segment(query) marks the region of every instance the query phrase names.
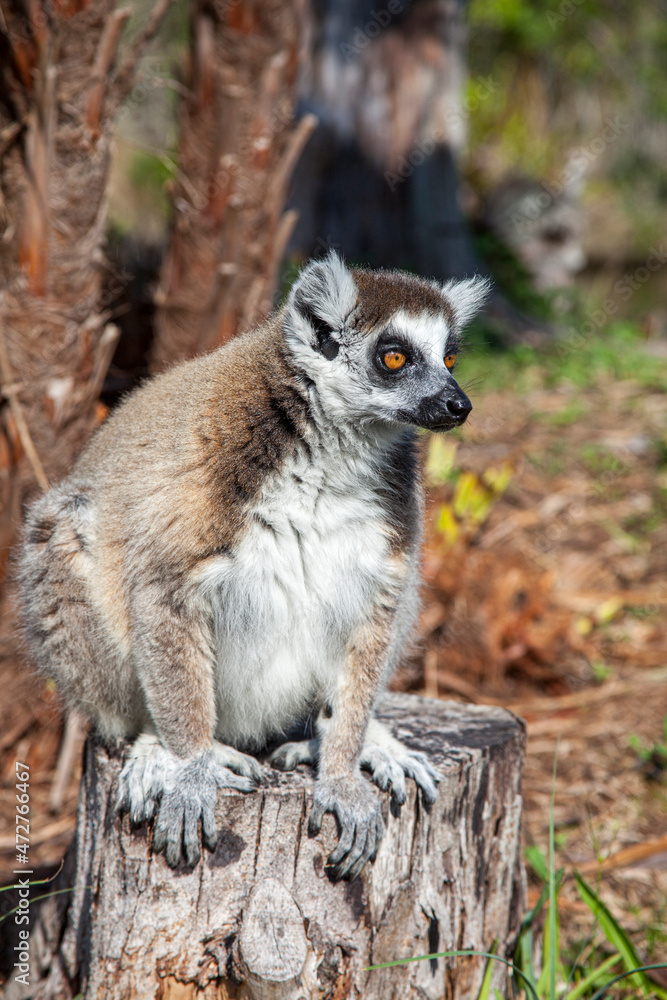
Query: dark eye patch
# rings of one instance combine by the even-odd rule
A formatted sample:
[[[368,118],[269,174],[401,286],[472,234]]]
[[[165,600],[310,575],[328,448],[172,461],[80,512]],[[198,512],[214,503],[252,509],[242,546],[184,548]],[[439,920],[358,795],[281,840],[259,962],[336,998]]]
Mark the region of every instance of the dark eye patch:
[[[463,343],[462,339],[458,333],[450,333],[446,343],[445,354],[459,354],[463,349]]]
[[[382,332],[376,343],[373,358],[375,369],[384,379],[393,381],[407,375],[423,362],[423,356],[417,348],[394,330],[389,328]],[[383,359],[386,353],[395,352],[405,356],[405,363],[400,368],[392,370],[384,363]]]

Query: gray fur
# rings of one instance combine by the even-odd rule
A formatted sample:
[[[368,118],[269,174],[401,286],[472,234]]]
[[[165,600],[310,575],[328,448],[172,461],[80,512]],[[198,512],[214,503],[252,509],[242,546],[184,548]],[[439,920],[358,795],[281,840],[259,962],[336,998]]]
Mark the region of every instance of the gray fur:
[[[371,719],[373,706],[411,637],[418,608],[422,500],[412,426],[428,421],[454,426],[468,413],[453,414],[451,401],[463,397],[442,358],[456,346],[457,293],[403,275],[349,271],[335,255],[304,269],[284,309],[260,327],[207,356],[177,366],[136,391],[100,429],[68,478],[35,503],[27,515],[21,570],[25,622],[36,665],[56,680],[67,701],[87,714],[103,735],[135,739],[121,776],[117,805],[136,823],[154,821],[153,848],[164,851],[169,865],[199,860],[199,822],[206,847],[215,846],[214,806],[219,787],[250,791],[261,778],[261,767],[242,750],[261,748],[307,718],[318,718],[316,741],[286,746],[273,755],[274,764],[287,768],[309,761],[319,766],[310,828],[316,832],[326,811],[336,815],[341,841],[329,860],[335,876],[354,877],[376,852],[383,828],[378,801],[360,771],[404,802],[406,775],[415,779],[427,801],[433,801],[437,776],[424,756],[409,751]],[[398,337],[415,359],[395,381],[377,358],[386,337]],[[473,286],[461,288],[461,312],[470,314]]]

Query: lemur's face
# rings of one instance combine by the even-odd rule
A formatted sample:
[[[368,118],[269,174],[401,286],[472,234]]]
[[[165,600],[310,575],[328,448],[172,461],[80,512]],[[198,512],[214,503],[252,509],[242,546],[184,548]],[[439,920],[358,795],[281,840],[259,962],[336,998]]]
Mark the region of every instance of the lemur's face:
[[[444,287],[395,272],[350,272],[334,254],[324,260],[310,265],[297,279],[288,303],[285,328],[286,341],[300,368],[317,387],[319,400],[333,420],[355,421],[360,424],[413,425],[440,432],[464,423],[473,406],[454,378],[459,331],[482,302],[489,284],[483,279],[448,284]]]
[[[473,406],[455,380],[454,374],[459,339],[443,315],[423,313],[416,315],[398,311],[381,330],[367,336],[366,356],[362,359],[370,385],[373,411],[387,420],[414,425],[437,431],[445,431],[464,423]]]

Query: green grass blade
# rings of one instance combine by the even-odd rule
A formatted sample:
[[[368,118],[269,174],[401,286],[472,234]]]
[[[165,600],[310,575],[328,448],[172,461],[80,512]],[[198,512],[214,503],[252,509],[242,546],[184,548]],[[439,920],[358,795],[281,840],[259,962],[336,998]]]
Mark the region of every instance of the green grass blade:
[[[537,991],[540,997],[546,1000],[557,1000],[556,987],[556,981],[559,973],[564,980],[564,973],[560,962],[559,941],[560,936],[559,929],[560,924],[556,896],[556,904],[553,909],[549,904],[546,917],[543,938],[543,956],[541,973],[537,983]]]
[[[490,957],[487,961],[481,986],[476,1000],[489,1000],[493,970],[492,960]],[[495,955],[497,942],[495,939],[490,950],[490,955]]]
[[[524,855],[526,860],[538,877],[544,882],[548,884],[549,878],[549,869],[548,862],[540,848],[536,845],[530,845],[524,849]]]
[[[621,960],[622,956],[618,952],[607,959],[594,969],[573,988],[567,993],[566,1000],[577,1000],[587,992],[599,978],[618,962]]]
[[[452,957],[464,957],[475,956],[495,960],[510,968],[516,975],[520,976],[533,1000],[540,1000],[536,991],[534,983],[525,976],[521,970],[512,962],[500,956],[475,950],[454,950],[440,953],[435,953],[387,962],[367,967],[363,971],[371,971],[408,964],[413,962]]]
[[[557,1000],[556,993],[557,966],[559,955],[559,934],[557,904],[557,896],[555,872],[555,826],[554,819],[555,789],[559,743],[558,739],[554,758],[550,810],[549,833],[549,945],[550,952],[549,981],[549,1000]]]
[[[627,934],[593,890],[579,874],[575,872],[575,878],[580,896],[599,922],[600,927],[610,944],[620,953],[626,969],[626,974],[630,975],[633,985],[644,992],[649,992],[654,988],[648,977],[638,971],[641,963],[633,945]]]
[[[560,966],[559,955],[559,920],[557,906],[557,899],[561,878],[561,871],[557,874],[555,870],[555,832],[554,813],[555,789],[558,749],[557,745],[554,760],[551,795],[549,826],[548,887],[548,908],[544,932],[543,947],[543,961],[542,970],[537,985],[538,994],[551,1000],[557,1000],[557,977]]]
[[[587,937],[582,944],[580,949],[573,963],[572,963],[565,990],[562,996],[569,1000],[568,990],[585,952],[588,947],[593,945],[598,925],[598,918],[596,917],[593,922],[592,926]],[[594,947],[592,953],[589,957],[589,964],[593,959]]]
[[[30,899],[30,904],[32,904],[57,895],[75,891],[76,887],[67,887],[34,897]],[[0,917],[0,923],[4,922],[8,918],[19,910],[20,906],[17,906]],[[93,886],[88,886],[83,889],[89,889]]]
[[[637,967],[631,971],[627,971],[614,978],[608,982],[593,995],[589,1000],[601,1000],[612,986],[624,978],[629,977],[635,974],[643,974],[648,971],[667,968],[667,963],[659,963],[655,964],[647,965]],[[650,980],[647,980],[654,995],[662,1000],[667,996],[667,992],[657,988],[652,984]]]
[[[522,973],[534,983],[535,980],[533,961],[534,945],[533,930],[532,923],[527,923],[521,930],[518,938],[514,957],[515,963]]]
[[[64,861],[61,861],[57,870],[50,876],[40,879],[36,879],[28,881],[27,885],[30,886],[45,884],[55,880],[60,873],[64,865]],[[0,887],[0,893],[12,891],[17,888],[16,883],[12,883],[5,886]]]
[[[522,924],[522,929],[534,923],[542,909],[548,897],[548,885],[545,885],[535,906],[523,919]]]

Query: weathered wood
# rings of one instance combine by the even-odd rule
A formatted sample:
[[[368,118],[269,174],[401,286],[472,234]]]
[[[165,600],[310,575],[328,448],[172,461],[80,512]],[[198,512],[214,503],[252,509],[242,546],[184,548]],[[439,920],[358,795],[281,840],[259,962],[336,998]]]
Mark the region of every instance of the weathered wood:
[[[113,805],[123,753],[90,739],[86,745],[77,834],[62,878],[75,886],[71,895],[53,897],[43,908],[32,938],[32,988],[27,992],[5,994],[58,1000],[82,993],[84,998],[250,998],[270,1000],[456,998],[475,997],[485,964],[476,958],[424,961],[381,971],[365,972],[367,965],[454,948],[490,949],[495,941],[498,954],[505,954],[516,931],[524,892],[519,839],[524,728],[508,711],[392,694],[382,700],[380,715],[407,744],[427,752],[443,775],[437,803],[427,812],[416,797],[413,782],[403,809],[391,808],[388,794],[380,792],[388,828],[376,861],[354,882],[331,883],[323,867],[335,841],[335,821],[327,816],[320,836],[310,840],[305,832],[313,780],[309,767],[287,775],[266,767],[266,785],[254,794],[221,791],[217,808],[219,847],[194,869],[169,870],[161,856],[151,856],[149,828],[130,829],[128,817],[118,820]],[[501,966],[495,980],[502,987],[504,978]]]

